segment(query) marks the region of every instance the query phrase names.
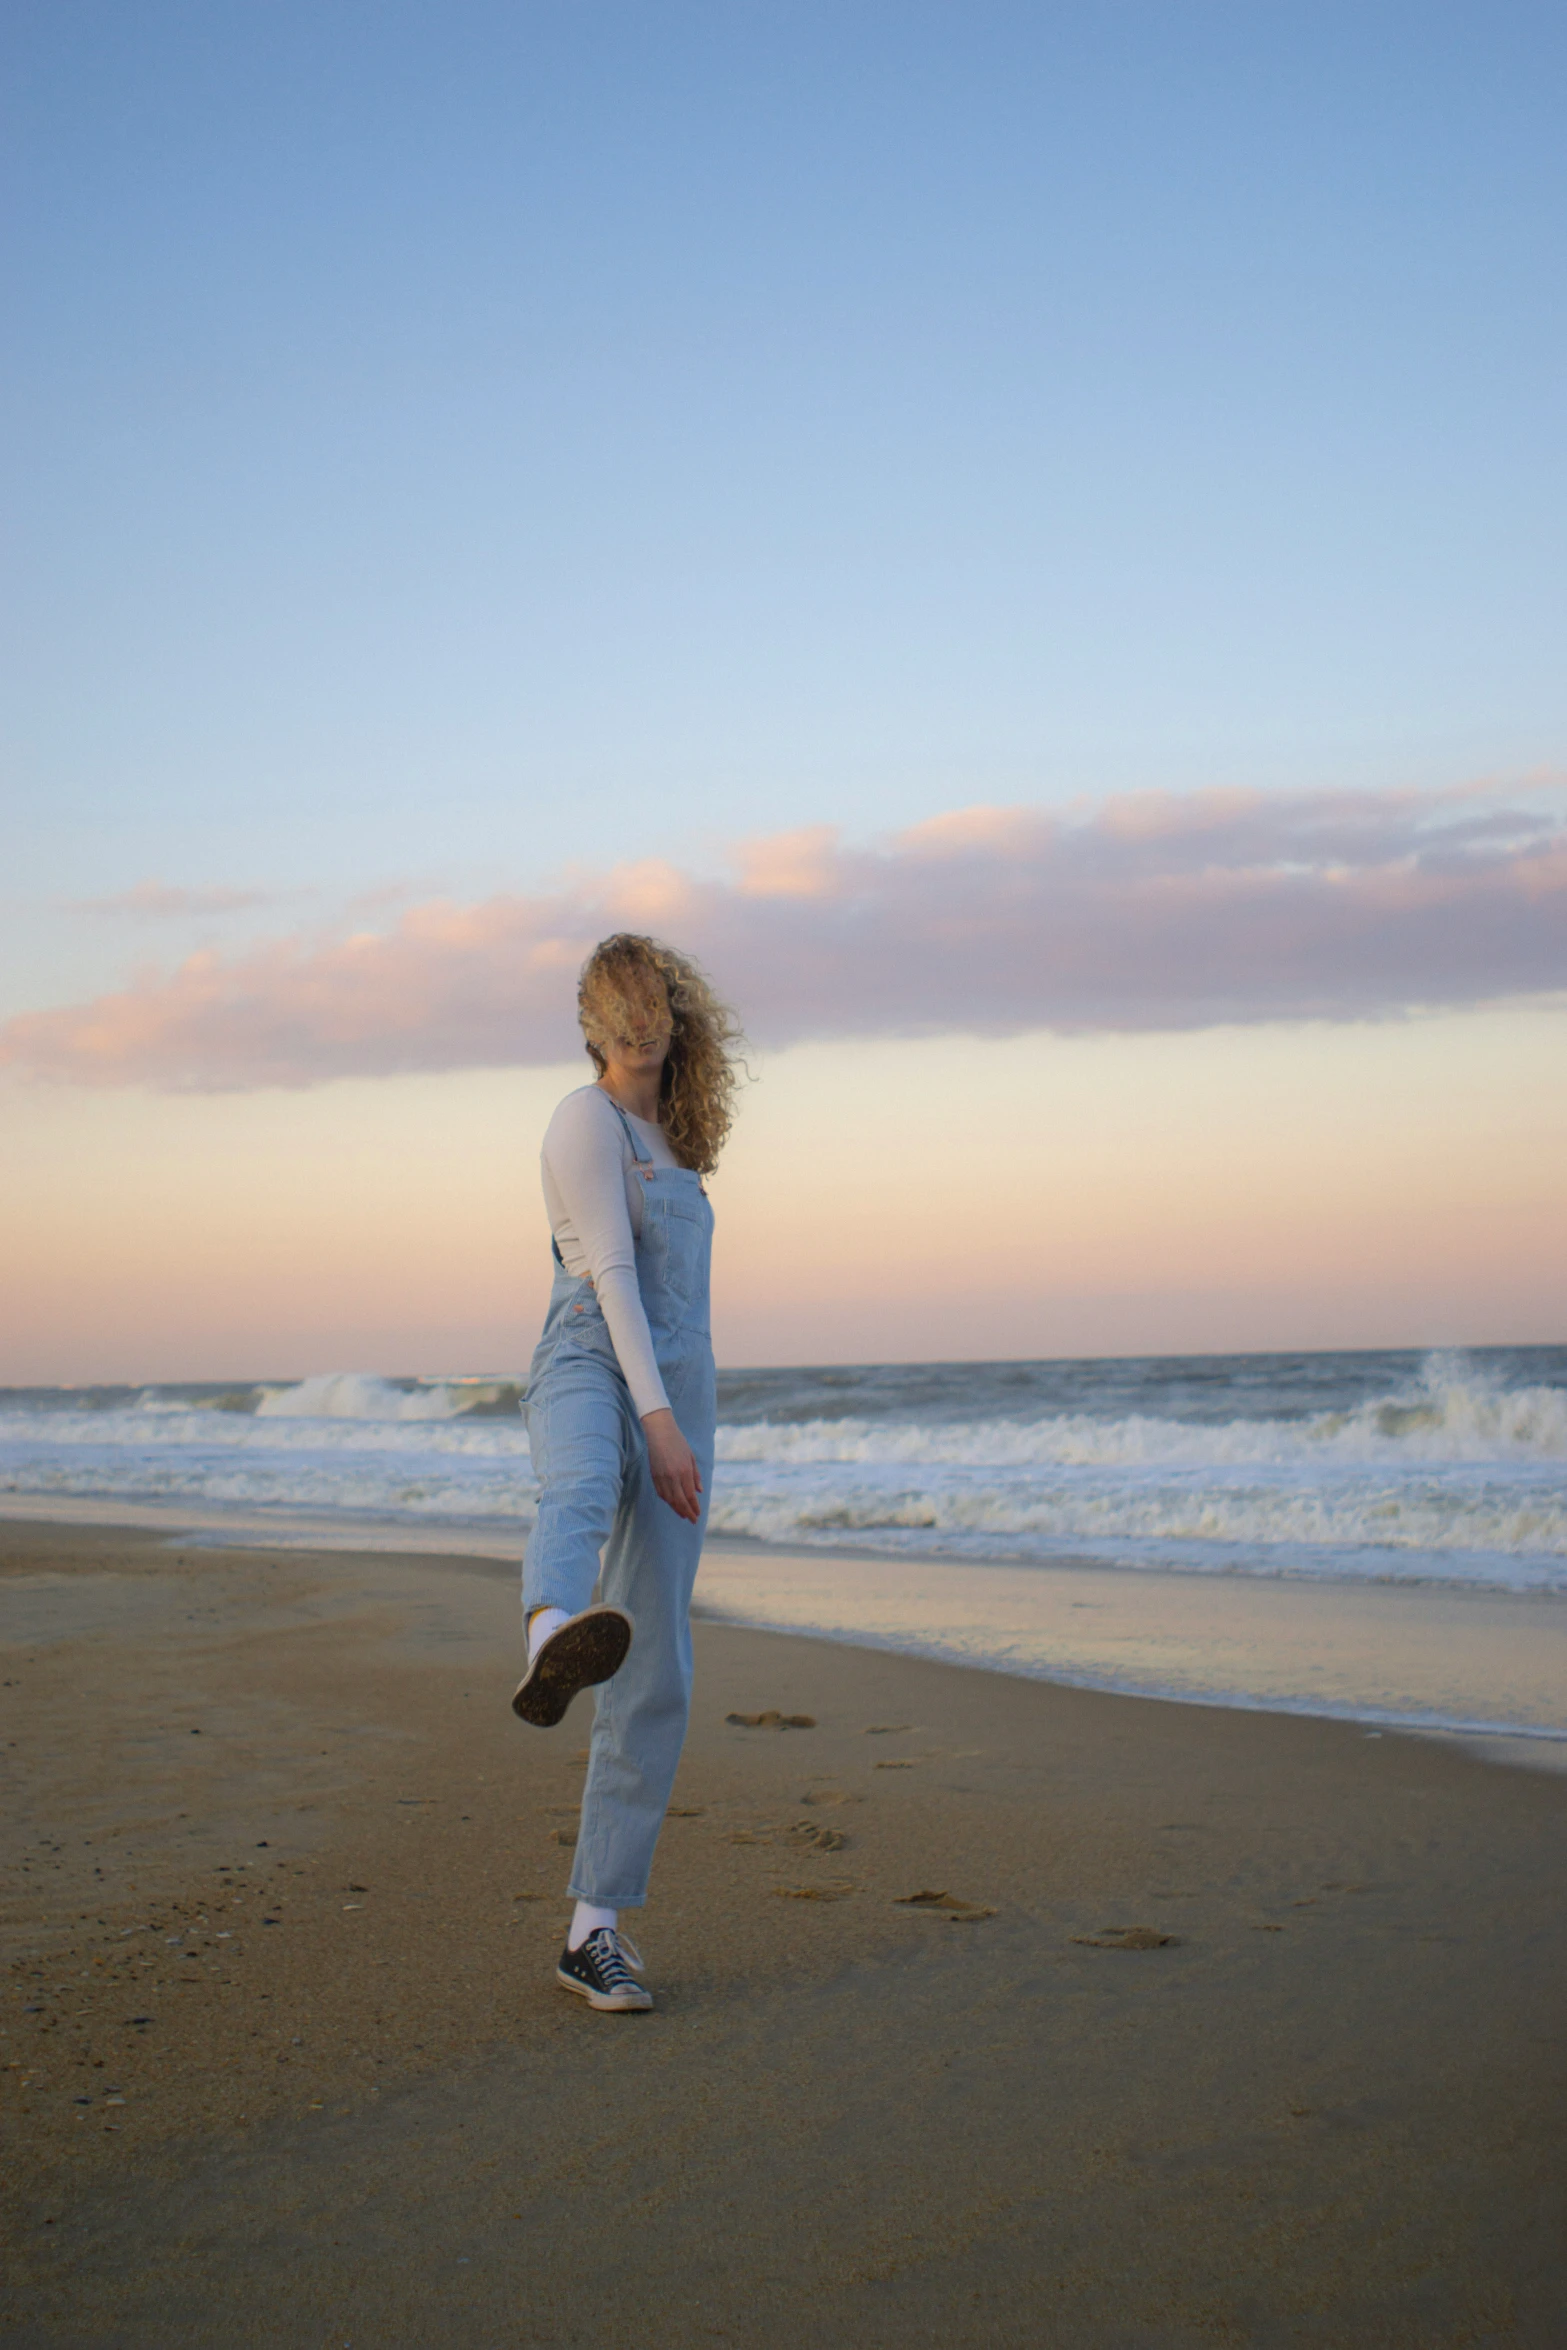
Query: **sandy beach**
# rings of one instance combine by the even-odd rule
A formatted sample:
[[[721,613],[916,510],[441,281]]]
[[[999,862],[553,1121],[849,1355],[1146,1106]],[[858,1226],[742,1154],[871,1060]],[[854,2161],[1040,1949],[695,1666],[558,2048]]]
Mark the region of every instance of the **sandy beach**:
[[[519,1653],[514,1577],[501,1561],[410,1554],[183,1548],[149,1527],[4,1524],[7,2340],[68,2345],[741,2343],[1558,2345],[1567,2335],[1563,2138],[1563,1779],[1499,1766],[1477,1749],[1345,1723],[1134,1698],[703,1622],[692,1733],[647,1912],[631,1922],[660,1999],[649,2018],[593,2017],[553,1986],[587,1706],[549,1737],[523,1731],[506,1708]],[[730,1721],[767,1712],[811,1716],[809,1729]]]

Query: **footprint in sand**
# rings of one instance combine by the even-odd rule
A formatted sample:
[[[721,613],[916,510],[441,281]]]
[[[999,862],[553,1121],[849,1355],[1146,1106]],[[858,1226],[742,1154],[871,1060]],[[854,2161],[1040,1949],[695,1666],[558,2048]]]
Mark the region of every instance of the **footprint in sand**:
[[[832,1788],[804,1790],[800,1798],[801,1803],[815,1807],[836,1807],[863,1802],[864,1798],[858,1794]]]
[[[1178,1945],[1179,1938],[1146,1926],[1107,1927],[1097,1936],[1075,1936],[1071,1938],[1075,1944],[1099,1949],[1145,1951]]]
[[[849,1882],[804,1886],[776,1886],[771,1889],[777,1897],[814,1902],[834,1902],[851,1896],[858,1888]]]
[[[820,1852],[830,1852],[842,1849],[848,1840],[843,1832],[811,1820],[802,1820],[791,1824],[788,1833],[791,1841],[808,1849]]]
[[[875,1762],[873,1767],[879,1770],[900,1770],[916,1767],[917,1758],[889,1758]]]
[[[559,1826],[549,1831],[550,1840],[561,1846],[569,1848],[574,1847],[578,1839],[578,1831],[576,1827]]]
[[[666,1816],[672,1818],[696,1818],[705,1816],[705,1807],[684,1807],[671,1805],[668,1809]]]
[[[775,1708],[752,1714],[732,1712],[725,1716],[726,1724],[735,1726],[762,1727],[777,1729],[807,1729],[817,1726],[815,1718],[804,1714],[784,1714]]]
[[[514,1894],[512,1898],[514,1902],[520,1902],[531,1903],[545,1900],[548,1896],[543,1892],[531,1890],[526,1890]]]
[[[729,1840],[732,1844],[748,1846],[771,1846],[781,1840],[810,1851],[829,1852],[842,1849],[848,1840],[843,1832],[809,1819],[783,1825],[779,1823],[758,1823],[751,1827],[731,1829]]]
[[[864,1735],[875,1735],[902,1734],[912,1729],[911,1725],[893,1725],[879,1724],[867,1726]]]
[[[914,1907],[926,1912],[943,1916],[950,1922],[980,1922],[998,1915],[994,1908],[969,1902],[947,1891],[926,1889],[907,1896],[897,1897],[895,1905]]]

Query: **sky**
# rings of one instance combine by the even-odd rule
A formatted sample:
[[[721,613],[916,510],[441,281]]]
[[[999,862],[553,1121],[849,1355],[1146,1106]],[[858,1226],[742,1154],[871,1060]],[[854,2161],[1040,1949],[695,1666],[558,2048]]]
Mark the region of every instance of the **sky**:
[[[755,1078],[715,1190],[717,1351],[737,1363],[1567,1339],[1567,752],[1563,17],[1545,6],[815,4],[76,4],[12,0],[3,23],[5,669],[0,970],[0,1379],[28,1381],[521,1366],[548,1286],[536,1145],[575,1061],[572,974],[594,937],[631,925],[696,951],[747,1022]]]

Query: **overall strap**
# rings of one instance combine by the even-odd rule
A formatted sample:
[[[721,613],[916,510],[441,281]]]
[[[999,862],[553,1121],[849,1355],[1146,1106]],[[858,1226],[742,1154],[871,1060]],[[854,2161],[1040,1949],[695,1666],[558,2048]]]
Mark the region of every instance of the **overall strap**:
[[[600,1087],[601,1091],[619,1119],[631,1148],[634,1160],[639,1166],[643,1164],[652,1165],[651,1159],[645,1157],[628,1116],[615,1098]]]

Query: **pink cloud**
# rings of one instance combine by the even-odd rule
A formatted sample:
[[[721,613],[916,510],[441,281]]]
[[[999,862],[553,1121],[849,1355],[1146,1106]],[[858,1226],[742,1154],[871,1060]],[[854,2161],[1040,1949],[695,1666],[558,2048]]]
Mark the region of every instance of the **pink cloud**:
[[[838,829],[829,825],[818,825],[742,842],[733,853],[743,894],[766,897],[822,898],[833,894],[838,855]]]
[[[1283,1018],[1365,1019],[1567,988],[1567,827],[1555,792],[1477,786],[1443,792],[1137,794],[1092,809],[963,809],[866,848],[818,826],[739,844],[729,880],[695,877],[659,859],[573,876],[553,893],[412,904],[387,926],[327,940],[288,936],[227,956],[209,950],[93,1002],[21,1015],[0,1028],[0,1059],[41,1076],[85,1084],[211,1089],[309,1085],[336,1077],[540,1063],[576,1053],[573,974],[593,940],[616,928],[653,928],[700,956],[762,1044],[845,1036],[1169,1029]]]

